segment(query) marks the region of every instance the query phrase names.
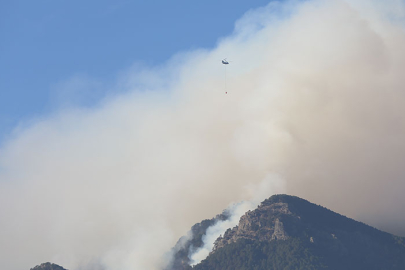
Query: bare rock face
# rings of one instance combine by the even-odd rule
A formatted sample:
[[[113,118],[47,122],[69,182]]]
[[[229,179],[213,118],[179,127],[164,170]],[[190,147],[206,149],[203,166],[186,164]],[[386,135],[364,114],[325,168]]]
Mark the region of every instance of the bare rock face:
[[[271,240],[285,240],[289,238],[287,234],[284,229],[283,223],[277,218],[275,221],[274,232],[272,236]]]
[[[287,217],[294,219],[299,220],[299,217],[293,214],[289,209],[289,204],[284,202],[268,203],[265,200],[256,210],[247,212],[246,214],[242,216],[238,225],[232,229],[228,229],[225,233],[223,237],[219,237],[215,242],[213,252],[218,249],[228,244],[235,242],[239,239],[243,238],[258,241],[264,241],[285,240],[290,239],[282,221]]]

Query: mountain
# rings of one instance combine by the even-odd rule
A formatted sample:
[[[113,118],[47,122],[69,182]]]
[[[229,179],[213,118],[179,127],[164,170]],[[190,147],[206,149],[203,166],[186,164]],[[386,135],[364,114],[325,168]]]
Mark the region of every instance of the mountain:
[[[384,269],[405,269],[405,239],[376,229],[365,224],[346,217],[320,206],[316,205],[298,197],[285,195],[274,195],[261,203],[257,209],[248,212],[240,218],[239,224],[235,227],[226,231],[224,235],[219,237],[215,242],[213,250],[206,259],[193,267],[189,266],[190,247],[198,248],[202,246],[202,237],[209,226],[216,223],[218,218],[204,221],[193,226],[192,231],[193,235],[178,242],[174,249],[174,259],[172,265],[166,268],[172,270],[232,270],[303,269],[357,269],[377,270]],[[222,219],[228,218],[225,214]]]
[[[58,265],[48,262],[47,263],[43,263],[40,265],[34,266],[36,267],[29,269],[32,270],[67,270],[62,267]]]

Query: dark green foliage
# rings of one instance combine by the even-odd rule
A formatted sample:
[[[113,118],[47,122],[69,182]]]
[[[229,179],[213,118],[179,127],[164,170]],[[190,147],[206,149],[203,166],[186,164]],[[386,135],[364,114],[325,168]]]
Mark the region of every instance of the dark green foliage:
[[[371,236],[377,236],[380,240],[384,241],[384,239],[390,241],[391,237],[390,233],[385,233],[365,224],[346,217],[330,210],[322,206],[316,205],[298,197],[286,195],[275,195],[262,202],[262,204],[270,204],[280,202],[288,203],[290,211],[301,217],[301,222],[309,225],[308,229],[319,231],[328,231],[339,230],[349,232],[361,231]]]
[[[301,241],[297,239],[291,239],[284,241],[258,242],[244,239],[240,239],[235,243],[226,246],[218,250],[193,268],[196,270],[256,270],[279,269],[301,269],[306,270],[326,269],[319,258],[311,253],[310,249]]]
[[[357,243],[356,239],[346,245],[334,246],[327,247],[313,244],[298,238],[292,238],[284,241],[280,240],[267,242],[261,242],[241,239],[236,242],[219,249],[193,268],[196,270],[252,270],[307,269],[329,269],[338,270],[342,269],[353,270],[363,269],[374,270],[387,269],[398,270],[405,269],[405,252],[397,249],[396,245],[379,247],[374,245],[368,248],[367,243]]]

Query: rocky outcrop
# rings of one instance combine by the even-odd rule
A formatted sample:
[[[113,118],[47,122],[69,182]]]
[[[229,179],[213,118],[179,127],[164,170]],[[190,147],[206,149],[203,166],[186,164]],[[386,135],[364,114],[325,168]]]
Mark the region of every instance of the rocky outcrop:
[[[216,241],[214,247],[213,252],[218,249],[228,244],[235,242],[240,239],[247,239],[257,241],[264,241],[285,240],[289,238],[289,236],[284,226],[283,219],[290,218],[299,220],[299,217],[294,214],[290,211],[288,203],[282,202],[277,202],[268,204],[265,200],[255,211],[249,211],[241,217],[239,224],[235,227],[227,230],[223,237],[219,237]]]
[[[289,238],[287,233],[285,231],[283,223],[277,218],[275,221],[274,231],[272,236],[271,239],[272,240],[285,240]]]

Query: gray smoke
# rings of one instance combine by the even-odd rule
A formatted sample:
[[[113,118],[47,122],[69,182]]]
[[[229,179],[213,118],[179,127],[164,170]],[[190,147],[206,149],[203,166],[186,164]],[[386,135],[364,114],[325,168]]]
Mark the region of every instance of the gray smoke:
[[[0,150],[0,268],[10,270],[27,269],[41,262],[52,261],[72,270],[99,266],[108,269],[159,269],[163,262],[162,257],[193,224],[221,212],[229,203],[253,199],[252,190],[270,175],[277,174],[286,182],[284,192],[301,197],[377,227],[405,236],[405,196],[405,161],[405,37],[404,28],[405,10],[403,1],[321,0],[271,2],[268,6],[249,12],[235,24],[235,33],[222,39],[214,50],[199,50],[177,55],[163,66],[147,70],[130,70],[119,79],[115,88],[121,94],[108,96],[95,108],[66,109],[19,127]],[[233,61],[227,70],[227,95],[224,88],[225,71],[219,60],[226,57]]]

